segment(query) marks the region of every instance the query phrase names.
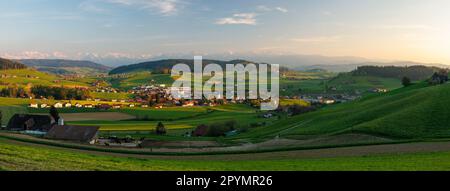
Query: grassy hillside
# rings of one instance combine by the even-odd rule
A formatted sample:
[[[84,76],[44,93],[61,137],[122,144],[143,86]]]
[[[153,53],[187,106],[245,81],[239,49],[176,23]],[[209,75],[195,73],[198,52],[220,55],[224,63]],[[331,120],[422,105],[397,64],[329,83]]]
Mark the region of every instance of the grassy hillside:
[[[396,138],[431,138],[450,137],[450,112],[448,95],[450,94],[450,84],[435,86],[429,86],[425,83],[420,83],[407,88],[403,88],[384,94],[371,95],[363,99],[348,103],[331,106],[329,106],[318,111],[280,121],[272,125],[253,130],[246,135],[240,135],[241,138],[245,137],[259,139],[264,137],[268,138],[272,138],[279,135],[291,138],[309,136],[321,136],[331,134],[359,132]]]
[[[128,90],[134,87],[144,85],[152,85],[150,84],[157,85],[164,84],[168,86],[170,86],[173,84],[174,80],[169,74],[153,74],[150,72],[137,72],[135,73],[131,73],[123,77],[114,77],[109,79],[110,82],[114,88]]]
[[[336,92],[349,92],[353,93],[358,90],[360,93],[368,92],[367,91],[374,88],[382,88],[390,90],[396,89],[402,87],[401,80],[393,78],[378,77],[372,76],[355,76],[350,73],[343,73],[325,83],[328,88],[336,88]]]
[[[5,75],[6,77],[0,79],[1,85],[13,85],[26,86],[29,84],[34,85],[52,86],[56,86],[79,87],[87,87],[90,85],[83,82],[64,80],[54,75],[49,74],[38,71],[34,69],[16,69],[12,70],[0,70],[0,75]]]
[[[262,157],[250,160],[248,155],[242,155],[243,159],[228,159],[227,156],[220,157],[210,156],[188,160],[174,157],[170,158],[139,158],[101,155],[97,154],[90,154],[60,149],[11,144],[4,140],[0,139],[0,160],[2,163],[0,170],[24,170],[28,171],[47,170],[87,170],[96,171],[101,170],[112,171],[116,170],[151,171],[158,171],[171,170],[178,171],[207,170],[244,171],[249,170],[253,171],[258,170],[285,170],[289,171],[300,170],[306,170],[310,171],[321,170],[329,171],[338,170],[445,170],[449,170],[450,153],[446,152],[403,154],[375,155],[367,156],[343,157],[335,157],[319,159],[300,159],[293,157],[288,157],[281,159],[273,155],[273,157]]]

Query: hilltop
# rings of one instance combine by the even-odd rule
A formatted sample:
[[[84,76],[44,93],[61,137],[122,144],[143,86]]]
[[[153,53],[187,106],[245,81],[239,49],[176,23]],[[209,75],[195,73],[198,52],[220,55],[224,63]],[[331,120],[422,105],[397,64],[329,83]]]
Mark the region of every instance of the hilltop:
[[[192,69],[194,64],[194,60],[184,59],[165,59],[167,60],[162,60],[146,62],[131,65],[123,66],[114,69],[108,74],[111,74],[109,75],[130,73],[139,71],[140,72],[145,71],[149,71],[154,73],[167,74],[170,72],[171,68],[177,64],[183,63],[189,65]],[[223,61],[217,60],[203,60],[203,66],[214,63],[219,65],[223,67],[224,69],[226,64],[249,64],[253,63],[254,64],[258,64],[250,61],[242,60]]]
[[[278,122],[273,125],[256,130],[246,136],[248,136],[258,139],[265,137],[269,138],[278,135],[289,138],[306,137],[316,137],[343,134],[350,134],[359,133],[392,138],[413,139],[450,137],[450,112],[448,95],[450,94],[450,83],[436,86],[430,86],[425,81],[412,86],[395,90],[388,93],[376,94],[351,102],[326,107],[317,111],[283,120]]]
[[[19,61],[27,66],[35,68],[40,71],[50,73],[63,75],[72,74],[89,75],[109,72],[112,68],[94,62],[88,61],[74,60],[52,59],[24,59]]]
[[[28,67],[18,62],[6,59],[0,58],[0,70],[18,69],[24,69]]]
[[[368,65],[366,66],[360,66],[355,70],[350,73],[355,76],[371,76],[389,78],[402,79],[403,77],[407,77],[414,81],[423,80],[428,78],[436,72],[437,72],[443,69],[432,66],[416,65],[403,67],[399,66],[382,66]]]

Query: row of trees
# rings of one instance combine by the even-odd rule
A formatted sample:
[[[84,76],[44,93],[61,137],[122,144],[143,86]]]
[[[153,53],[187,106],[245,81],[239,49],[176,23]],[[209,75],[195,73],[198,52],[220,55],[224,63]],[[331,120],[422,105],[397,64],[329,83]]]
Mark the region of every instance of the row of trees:
[[[31,88],[31,92],[34,96],[39,97],[44,97],[49,98],[51,97],[58,100],[68,100],[72,99],[79,100],[83,100],[89,98],[90,98],[90,94],[89,90],[86,89],[74,88],[54,87],[44,86],[35,86]]]
[[[434,73],[442,69],[436,67],[418,66],[403,67],[391,66],[361,66],[356,70],[352,72],[353,75],[360,76],[373,76],[390,78],[394,78],[401,79],[405,77],[413,81],[422,80],[428,79]]]
[[[51,98],[59,100],[67,100],[72,99],[81,100],[86,99],[90,97],[90,93],[89,90],[76,88],[77,89],[70,88],[58,87],[38,86],[34,86],[29,90],[24,89],[26,88],[20,87],[12,87],[4,88],[0,90],[0,96],[3,97],[20,98],[33,97],[40,97]]]
[[[23,98],[31,96],[29,95],[31,94],[24,89],[25,88],[19,87],[7,87],[9,88],[4,88],[0,90],[0,97],[9,97],[16,98],[18,97]]]
[[[5,59],[0,58],[0,70],[17,69],[23,69],[27,68],[26,66],[20,63]]]

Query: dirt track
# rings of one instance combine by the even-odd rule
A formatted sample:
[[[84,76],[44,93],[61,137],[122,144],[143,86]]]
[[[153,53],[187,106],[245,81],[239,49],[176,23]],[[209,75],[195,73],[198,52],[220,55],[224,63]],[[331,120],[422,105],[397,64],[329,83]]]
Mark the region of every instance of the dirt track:
[[[10,143],[38,147],[50,148],[60,150],[99,155],[103,155],[121,157],[144,158],[147,159],[166,159],[189,160],[224,160],[226,161],[231,160],[235,161],[246,160],[269,160],[286,159],[284,160],[293,159],[309,159],[326,158],[341,157],[364,156],[373,155],[396,154],[424,153],[435,152],[450,152],[450,142],[427,142],[415,143],[395,144],[383,145],[361,146],[339,148],[317,149],[307,150],[287,151],[264,153],[238,154],[220,155],[181,156],[159,156],[147,155],[127,154],[111,153],[95,151],[90,151],[75,149],[70,149],[58,147],[37,144],[21,142],[10,140],[4,140]]]
[[[122,120],[135,119],[135,117],[127,114],[116,112],[98,112],[94,113],[66,113],[60,114],[64,119],[64,120],[69,122],[72,121],[89,121],[93,120],[112,121],[118,121]]]

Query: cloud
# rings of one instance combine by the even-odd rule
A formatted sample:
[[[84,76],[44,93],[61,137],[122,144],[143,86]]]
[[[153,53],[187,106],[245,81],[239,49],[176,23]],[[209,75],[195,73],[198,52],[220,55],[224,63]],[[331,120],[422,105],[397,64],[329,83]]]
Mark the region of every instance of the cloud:
[[[31,50],[29,51],[25,51],[17,53],[3,53],[0,57],[3,57],[9,59],[40,59],[59,58],[67,58],[67,55],[64,53],[59,51],[55,51],[50,53],[42,52]]]
[[[289,11],[285,8],[281,7],[276,7],[275,9],[281,12],[286,13]]]
[[[291,39],[292,41],[300,43],[323,43],[336,42],[341,40],[343,38],[340,36],[321,36],[317,37],[311,37],[299,38],[295,38]]]
[[[91,1],[83,1],[83,2],[79,4],[79,8],[84,11],[89,12],[102,13],[106,12],[106,10],[97,6]]]
[[[237,13],[239,14],[235,14],[231,17],[222,18],[217,20],[215,24],[224,25],[230,24],[235,25],[239,24],[246,25],[256,25],[257,21],[256,20],[256,14],[254,13]]]
[[[258,11],[267,12],[278,11],[284,13],[290,12],[288,11],[289,10],[283,7],[270,7],[263,5],[259,5],[258,7],[257,5],[257,9]]]
[[[180,0],[107,0],[108,2],[118,4],[129,6],[133,6],[143,8],[141,9],[153,10],[151,11],[156,10],[163,15],[173,15],[177,13],[181,4]]]

